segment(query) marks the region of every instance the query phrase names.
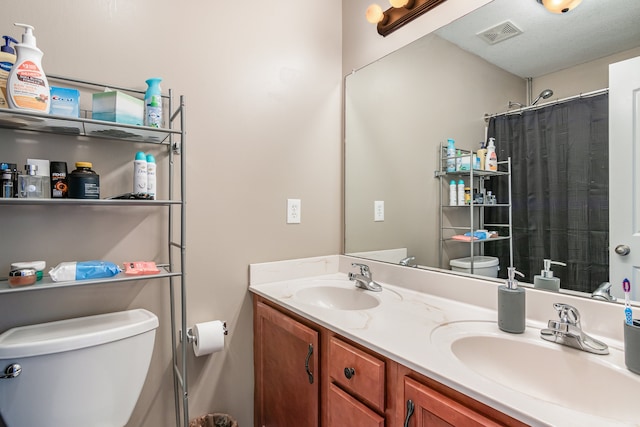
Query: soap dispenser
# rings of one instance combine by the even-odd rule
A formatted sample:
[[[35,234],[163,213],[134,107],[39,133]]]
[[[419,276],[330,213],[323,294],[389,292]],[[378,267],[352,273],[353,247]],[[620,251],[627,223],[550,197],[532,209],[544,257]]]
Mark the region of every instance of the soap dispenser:
[[[558,277],[554,277],[553,272],[551,269],[551,264],[566,266],[564,262],[553,261],[549,259],[544,259],[543,266],[544,267],[540,275],[534,275],[534,288],[539,289],[543,289],[552,291],[559,292],[560,286],[560,280]]]
[[[516,267],[508,267],[508,278],[505,284],[498,287],[498,325],[500,330],[511,333],[523,333],[525,329],[525,319],[526,315],[525,298],[525,290],[519,287],[514,275],[517,274],[523,277],[525,276],[514,268]]]

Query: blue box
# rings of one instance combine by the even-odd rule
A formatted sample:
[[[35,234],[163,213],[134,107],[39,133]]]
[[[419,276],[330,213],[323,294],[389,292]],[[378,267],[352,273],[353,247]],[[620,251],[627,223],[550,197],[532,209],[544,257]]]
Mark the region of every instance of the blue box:
[[[78,89],[64,88],[51,86],[50,89],[51,100],[50,107],[50,114],[75,117],[79,117],[79,101],[80,93]]]

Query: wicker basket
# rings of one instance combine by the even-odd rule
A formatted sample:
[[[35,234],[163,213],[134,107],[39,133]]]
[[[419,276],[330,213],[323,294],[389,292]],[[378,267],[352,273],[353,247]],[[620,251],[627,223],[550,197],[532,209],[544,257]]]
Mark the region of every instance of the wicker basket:
[[[234,418],[226,414],[214,413],[212,414],[208,414],[194,419],[189,422],[189,427],[238,427],[238,423]]]

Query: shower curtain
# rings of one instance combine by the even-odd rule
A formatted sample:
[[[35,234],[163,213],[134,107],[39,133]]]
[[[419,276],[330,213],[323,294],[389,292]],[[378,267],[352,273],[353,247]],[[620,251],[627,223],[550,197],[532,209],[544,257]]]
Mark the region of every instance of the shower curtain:
[[[489,120],[488,137],[495,137],[499,161],[512,157],[512,197],[514,266],[532,283],[534,278],[543,268],[543,259],[565,262],[567,267],[552,265],[554,276],[561,278],[561,288],[591,293],[601,282],[608,281],[609,210],[608,197],[609,168],[608,157],[608,93],[572,100],[514,114],[500,115]],[[496,180],[491,180],[487,187],[497,195],[498,201],[507,200],[507,186]],[[498,210],[487,209],[487,222],[507,222],[508,218]],[[509,255],[507,247],[499,255],[501,265],[509,265]]]

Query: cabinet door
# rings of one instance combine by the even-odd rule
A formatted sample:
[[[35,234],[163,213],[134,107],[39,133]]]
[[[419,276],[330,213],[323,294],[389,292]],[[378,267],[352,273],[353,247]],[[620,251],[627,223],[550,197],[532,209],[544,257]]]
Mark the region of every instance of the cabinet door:
[[[486,426],[490,427],[499,426],[501,425],[470,408],[459,403],[443,395],[427,386],[416,381],[410,378],[405,377],[404,382],[404,397],[405,409],[404,411],[405,427],[455,427],[459,426],[472,427]],[[408,406],[413,407],[411,411]]]
[[[332,383],[329,387],[327,407],[328,415],[328,427],[384,427],[385,423],[384,418],[380,416],[360,402],[355,399]]]
[[[319,367],[318,358],[318,333],[302,324],[257,300],[254,306],[254,358],[255,380],[255,427],[317,427],[319,423],[318,409],[319,405],[319,377],[315,367]]]

